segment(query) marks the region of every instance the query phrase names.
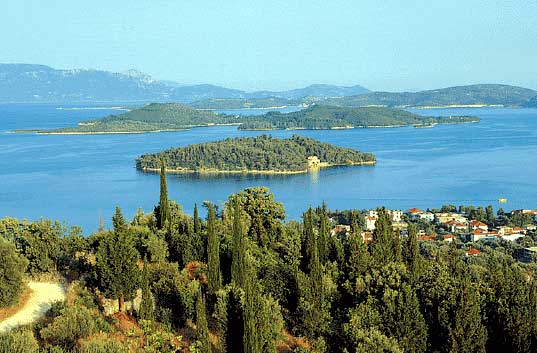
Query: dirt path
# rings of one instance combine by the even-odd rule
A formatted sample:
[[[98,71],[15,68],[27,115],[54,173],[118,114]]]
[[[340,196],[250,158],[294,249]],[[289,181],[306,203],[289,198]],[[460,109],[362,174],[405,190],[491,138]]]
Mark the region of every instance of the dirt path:
[[[61,284],[55,283],[29,282],[28,286],[32,291],[32,295],[25,305],[16,313],[0,323],[0,333],[6,332],[16,327],[28,324],[36,320],[49,310],[53,302],[62,301],[65,299],[65,290]]]

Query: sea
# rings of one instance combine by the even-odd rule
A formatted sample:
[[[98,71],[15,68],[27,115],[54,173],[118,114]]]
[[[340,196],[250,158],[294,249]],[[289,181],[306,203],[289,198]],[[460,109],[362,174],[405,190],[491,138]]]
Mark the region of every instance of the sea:
[[[325,202],[331,210],[376,208],[380,206],[404,210],[414,207],[425,209],[439,207],[444,204],[493,206],[506,209],[537,208],[537,109],[483,108],[461,108],[457,109],[411,109],[415,113],[428,116],[473,115],[481,117],[481,122],[455,125],[438,125],[432,128],[416,128],[412,127],[328,130],[271,131],[274,137],[284,138],[297,134],[337,145],[374,153],[378,159],[375,166],[338,167],[300,175],[220,175],[168,174],[169,197],[180,204],[185,212],[191,214],[195,203],[200,205],[206,200],[222,206],[230,195],[248,187],[265,185],[285,207],[288,220],[298,220],[309,206],[315,207]],[[41,135],[33,133],[13,133],[18,129],[47,129],[73,126],[81,121],[121,113],[116,107],[57,104],[0,104],[0,216],[32,220],[47,218],[82,227],[85,235],[97,230],[100,216],[109,227],[114,209],[118,205],[127,217],[133,217],[138,208],[150,213],[159,200],[159,174],[140,172],[135,167],[135,159],[142,154],[161,151],[169,148],[233,137],[260,135],[267,132],[241,131],[235,126],[215,126],[172,132],[108,135]],[[234,114],[263,114],[265,109],[224,111]],[[299,109],[291,107],[280,111],[291,111]],[[508,199],[504,204],[498,201],[502,198]]]

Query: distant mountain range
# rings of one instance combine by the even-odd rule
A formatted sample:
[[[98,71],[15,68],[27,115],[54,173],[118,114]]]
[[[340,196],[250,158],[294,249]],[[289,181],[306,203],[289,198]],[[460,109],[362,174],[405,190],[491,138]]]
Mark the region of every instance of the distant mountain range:
[[[537,91],[520,87],[496,84],[481,84],[475,85],[462,86],[416,92],[404,92],[400,93],[390,92],[371,92],[357,95],[334,97],[322,97],[308,96],[297,99],[275,98],[249,98],[207,99],[190,103],[194,107],[200,109],[233,109],[256,108],[266,108],[284,106],[293,106],[318,104],[325,105],[351,107],[360,107],[375,106],[401,108],[416,107],[473,107],[486,106],[537,107]]]
[[[43,65],[19,64],[0,64],[0,103],[12,102],[49,103],[128,103],[169,102],[186,103],[197,109],[221,109],[266,108],[316,104],[353,107],[378,106],[404,108],[408,107],[483,106],[498,105],[520,107],[537,107],[537,91],[526,88],[497,84],[483,84],[453,87],[416,92],[372,92],[358,85],[348,87],[322,84],[311,85],[304,88],[282,91],[263,91],[249,92],[207,84],[183,85],[173,82],[156,80],[145,74],[132,70],[125,73],[117,73],[95,70],[59,70]]]
[[[59,70],[43,65],[19,64],[0,64],[0,102],[49,102],[58,103],[99,102],[175,102],[188,103],[200,100],[216,98],[260,98],[275,97],[287,99],[298,99],[307,96],[313,96],[325,98],[355,95],[370,92],[365,88],[358,86],[346,87],[330,85],[313,85],[303,88],[286,91],[269,91],[249,92],[207,84],[189,85],[182,85],[174,82],[153,80],[150,76],[134,70],[123,73],[118,73],[96,70]]]

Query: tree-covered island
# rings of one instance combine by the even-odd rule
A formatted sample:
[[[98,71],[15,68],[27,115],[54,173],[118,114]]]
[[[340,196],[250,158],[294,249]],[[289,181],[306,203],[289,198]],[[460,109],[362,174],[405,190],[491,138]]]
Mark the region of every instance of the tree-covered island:
[[[138,169],[148,171],[159,171],[162,160],[166,164],[168,172],[246,173],[303,173],[313,168],[353,165],[373,165],[376,160],[374,155],[370,153],[364,153],[351,149],[332,145],[296,135],[287,139],[279,139],[266,135],[256,137],[240,138],[228,138],[220,141],[191,145],[179,148],[173,148],[159,153],[142,155],[135,161]]]
[[[287,129],[331,129],[361,127],[389,127],[414,125],[450,124],[455,123],[478,122],[480,118],[467,116],[457,117],[426,117],[402,110],[382,107],[344,107],[313,105],[303,110],[289,113],[270,112],[262,115],[248,116],[221,114],[205,110],[198,110],[185,105],[173,103],[160,104],[154,103],[119,114],[111,115],[100,119],[81,122],[75,127],[62,128],[53,130],[40,130],[31,132],[50,134],[96,134],[119,133],[136,133],[169,131],[218,125],[239,125],[241,129],[260,130]]]

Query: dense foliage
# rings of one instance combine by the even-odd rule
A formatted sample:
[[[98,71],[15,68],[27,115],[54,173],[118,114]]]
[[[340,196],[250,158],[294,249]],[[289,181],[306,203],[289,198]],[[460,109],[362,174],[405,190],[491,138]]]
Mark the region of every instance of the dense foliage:
[[[253,117],[249,120],[242,123],[239,129],[332,129],[354,127],[375,127],[390,126],[419,125],[438,123],[447,124],[470,122],[479,121],[479,118],[458,116],[456,117],[425,117],[402,110],[379,107],[361,107],[353,108],[318,105],[314,105],[306,109],[290,113],[270,112],[261,116]]]
[[[68,294],[66,302],[54,304],[45,317],[29,327],[0,335],[0,352],[113,352],[316,353],[329,352],[344,353],[409,352],[424,353],[487,352],[491,353],[516,352],[528,353],[537,351],[537,264],[517,262],[518,249],[537,244],[537,234],[531,232],[517,242],[491,241],[473,243],[418,240],[419,223],[411,223],[406,233],[395,230],[387,210],[380,207],[371,242],[362,236],[363,214],[357,210],[330,212],[326,206],[306,210],[301,221],[284,222],[285,209],[265,187],[255,187],[231,195],[220,210],[208,202],[207,220],[185,214],[162,190],[160,204],[169,208],[164,228],[158,225],[155,213],[138,212],[132,221],[125,220],[118,208],[113,218],[114,229],[101,231],[84,238],[55,228],[54,223],[41,221],[35,224],[7,218],[0,220],[1,241],[27,245],[16,250],[29,261],[35,261],[35,249],[46,249],[50,266],[28,267],[27,275],[56,273],[67,277]],[[461,210],[491,225],[527,222],[527,217],[509,215],[499,209],[495,218],[492,208],[459,206]],[[140,288],[142,303],[106,315],[103,293],[111,300]],[[331,232],[335,219],[342,220],[350,229],[343,234]],[[482,251],[474,257],[465,252],[470,246]],[[441,210],[454,210],[456,206],[446,205]]]
[[[349,165],[375,161],[375,157],[369,153],[364,153],[351,149],[339,147],[296,135],[288,139],[277,139],[265,134],[257,137],[243,138],[229,138],[221,141],[191,145],[180,148],[173,148],[160,153],[142,155],[137,159],[136,164],[139,169],[157,170],[163,159],[169,169],[180,171],[273,171],[277,172],[296,171],[305,171],[308,167],[307,157],[312,156],[317,156],[321,162],[331,165]]]
[[[80,133],[103,132],[137,132],[185,129],[198,126],[205,126],[217,124],[225,124],[238,123],[238,118],[234,116],[214,113],[210,111],[197,110],[185,105],[173,103],[161,104],[157,103],[154,103],[123,113],[115,115],[111,115],[101,119],[83,122],[74,128],[62,128],[51,132],[76,132]]]
[[[0,238],[0,308],[7,307],[16,303],[23,289],[23,278],[28,262],[24,257],[17,252],[15,246],[5,241]]]

